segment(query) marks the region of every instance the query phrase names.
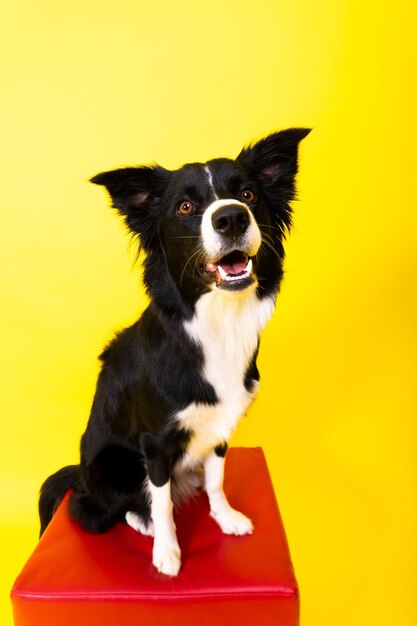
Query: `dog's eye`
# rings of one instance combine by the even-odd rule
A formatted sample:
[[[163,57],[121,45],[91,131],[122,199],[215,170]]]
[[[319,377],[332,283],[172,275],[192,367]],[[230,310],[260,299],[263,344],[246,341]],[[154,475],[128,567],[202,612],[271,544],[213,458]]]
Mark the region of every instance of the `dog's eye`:
[[[190,201],[186,200],[180,204],[178,208],[178,212],[182,215],[188,215],[192,212],[194,208],[193,204]]]
[[[255,200],[255,196],[254,192],[250,189],[245,189],[241,192],[240,196],[241,200],[247,203],[250,203],[254,201]]]

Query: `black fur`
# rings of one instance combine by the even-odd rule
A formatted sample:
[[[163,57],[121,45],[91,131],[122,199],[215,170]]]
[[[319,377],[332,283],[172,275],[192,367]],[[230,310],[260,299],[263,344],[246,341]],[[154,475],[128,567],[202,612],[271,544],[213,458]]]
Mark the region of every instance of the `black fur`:
[[[75,465],[71,465],[63,468],[48,478],[42,486],[40,494],[39,503],[40,529],[40,535],[42,535],[62,500],[66,492],[70,489],[81,488],[79,476],[79,466]]]
[[[102,366],[87,427],[81,441],[81,465],[64,468],[49,478],[42,487],[39,505],[42,534],[67,490],[73,489],[70,501],[71,514],[85,530],[102,533],[123,519],[127,510],[138,513],[147,524],[151,516],[145,485],[148,478],[156,487],[165,484],[172,475],[172,468],[186,450],[193,433],[181,427],[175,419],[177,413],[192,403],[215,406],[219,399],[213,386],[203,375],[203,355],[201,347],[185,332],[184,322],[192,318],[199,298],[210,291],[212,280],[201,268],[208,260],[195,250],[200,240],[201,219],[207,206],[213,199],[213,188],[209,185],[204,164],[193,163],[171,172],[159,166],[133,167],[97,174],[91,182],[107,187],[113,205],[123,217],[129,229],[137,236],[146,255],[144,266],[144,283],[150,298],[150,305],[136,323],[116,335],[101,355]],[[236,160],[216,159],[208,162],[218,198],[242,198],[242,190],[249,189],[255,194],[250,206],[262,235],[263,243],[253,262],[258,282],[257,295],[259,300],[278,292],[283,273],[284,238],[291,225],[291,201],[295,196],[298,144],[308,133],[309,129],[290,129],[272,135],[241,151]],[[243,383],[249,392],[259,378],[256,362],[257,350],[251,358]],[[190,216],[179,215],[178,208],[184,199],[192,202],[193,212]],[[227,443],[220,440],[214,449],[219,456],[226,455]]]

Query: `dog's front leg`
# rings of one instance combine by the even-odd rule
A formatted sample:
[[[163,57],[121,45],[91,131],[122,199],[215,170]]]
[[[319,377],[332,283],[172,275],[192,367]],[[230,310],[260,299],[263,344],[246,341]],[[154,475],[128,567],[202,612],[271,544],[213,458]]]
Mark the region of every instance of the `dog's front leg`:
[[[153,564],[160,572],[169,576],[176,576],[179,571],[181,563],[181,553],[177,538],[173,514],[173,505],[171,497],[171,484],[170,480],[161,486],[153,485],[151,478],[149,483],[151,498],[151,514],[154,526]]]
[[[159,572],[169,576],[177,576],[181,563],[181,553],[176,534],[176,528],[174,522],[170,475],[171,469],[171,456],[164,448],[162,440],[157,436],[145,432],[141,441],[146,463],[146,467],[149,480],[148,484],[151,501],[151,514],[154,530],[153,563]]]
[[[219,446],[215,450],[206,460],[204,464],[204,487],[209,499],[210,507],[210,513],[225,534],[245,535],[253,533],[253,525],[250,519],[230,506],[224,493],[223,487],[224,467],[226,446]]]

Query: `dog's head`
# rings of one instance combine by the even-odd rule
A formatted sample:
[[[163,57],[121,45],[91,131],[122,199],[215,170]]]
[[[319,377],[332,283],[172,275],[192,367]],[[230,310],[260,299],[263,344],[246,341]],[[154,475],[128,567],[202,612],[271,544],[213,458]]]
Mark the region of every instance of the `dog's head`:
[[[188,164],[173,172],[158,166],[129,167],[102,173],[92,178],[92,182],[106,187],[111,196],[113,205],[124,217],[128,228],[140,238],[141,245],[147,255],[145,270],[145,283],[152,294],[154,284],[167,286],[167,275],[181,296],[192,304],[200,295],[210,290],[241,296],[256,288],[262,293],[277,289],[282,275],[283,239],[291,226],[291,202],[295,194],[295,177],[298,167],[298,144],[311,130],[294,128],[272,134],[249,147],[244,148],[235,160],[222,158],[200,163]]]

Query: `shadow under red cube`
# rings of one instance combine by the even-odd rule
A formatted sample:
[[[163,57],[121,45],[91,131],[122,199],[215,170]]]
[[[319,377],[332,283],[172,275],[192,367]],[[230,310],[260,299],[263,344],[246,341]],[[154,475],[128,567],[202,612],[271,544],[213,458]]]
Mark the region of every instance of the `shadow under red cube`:
[[[208,503],[205,494],[182,506],[176,516],[177,533],[182,553],[182,568],[177,578],[168,578],[158,573],[152,565],[152,538],[142,536],[126,525],[119,524],[106,534],[94,535],[82,531],[69,517],[66,497],[16,581],[12,591],[15,626],[124,626],[151,625],[212,626],[218,624],[246,626],[297,626],[299,622],[298,592],[285,534],[263,452],[260,448],[231,448],[227,454],[225,474],[225,491],[232,506],[249,516],[254,521],[255,529],[253,535],[240,537],[224,535],[209,515]]]

